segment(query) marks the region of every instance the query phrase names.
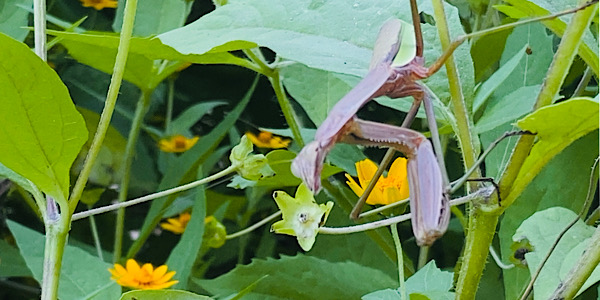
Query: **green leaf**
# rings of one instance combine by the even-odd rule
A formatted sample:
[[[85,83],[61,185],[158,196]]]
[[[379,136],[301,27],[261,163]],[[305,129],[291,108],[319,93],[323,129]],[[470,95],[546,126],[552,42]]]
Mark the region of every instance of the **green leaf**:
[[[230,129],[235,123],[248,104],[258,81],[258,76],[246,94],[233,110],[229,112],[223,121],[218,125],[207,135],[203,137],[203,142],[199,143],[172,161],[167,172],[163,177],[159,185],[158,190],[163,190],[174,187],[183,183],[185,179],[189,177],[194,170],[211,155]],[[164,212],[166,202],[173,196],[153,200],[141,230],[141,236],[149,234],[153,229],[154,224],[153,220]]]
[[[548,15],[551,13],[556,13],[572,8],[581,3],[575,0],[561,1],[535,0],[534,2],[518,0],[507,0],[506,2],[513,6],[498,5],[494,7],[508,16],[517,19],[528,17],[528,18]],[[594,72],[598,77],[599,73],[598,41],[592,32],[588,30],[584,34],[582,43],[578,51],[579,55]],[[571,17],[570,15],[560,17],[540,22],[559,37],[562,37],[569,21]]]
[[[214,299],[207,296],[195,294],[187,291],[181,290],[133,290],[125,293],[121,295],[120,300],[205,300]]]
[[[93,165],[89,178],[89,182],[105,186],[115,183],[119,183],[123,175],[123,170],[122,165],[126,144],[126,140],[114,127],[109,126],[103,143],[96,159]],[[82,108],[78,108],[85,121],[88,132],[96,132],[100,119],[100,115],[93,111]],[[77,176],[83,168],[84,162],[91,145],[92,140],[90,138],[84,145],[72,167],[71,172],[73,176]]]
[[[160,69],[162,64],[155,64],[155,60],[163,59],[173,61],[207,64],[239,64],[247,61],[226,52],[210,53],[203,55],[182,55],[170,47],[163,44],[156,38],[132,38],[126,67],[124,75],[124,79],[145,90],[151,90],[176,69],[165,72]],[[60,42],[68,49],[70,55],[81,63],[91,66],[108,74],[112,73],[119,41],[119,37],[111,33],[104,33],[82,34],[48,30],[48,34],[62,38]]]
[[[598,129],[599,108],[598,103],[589,98],[575,98],[556,104],[544,107],[534,112],[517,122],[517,125],[524,130],[528,130],[537,134],[538,141],[533,147],[529,155],[525,161],[517,178],[516,183],[508,197],[515,191],[521,191],[540,171],[551,159],[576,140],[582,137],[592,131]]]
[[[407,294],[418,293],[425,294],[428,292],[440,291],[441,292],[448,292],[453,286],[453,273],[441,270],[436,266],[435,261],[430,261],[427,265],[422,268],[412,276],[406,280]]]
[[[189,12],[189,8],[192,2],[186,1],[141,0],[137,4],[133,33],[134,36],[146,37],[158,34],[183,26]],[[120,32],[122,26],[124,9],[126,0],[120,0],[118,4],[112,27],[115,32]]]
[[[16,173],[10,169],[6,167],[0,163],[0,176],[1,176],[10,180],[14,183],[17,184],[24,189],[29,192],[33,194],[35,191],[36,187],[28,180],[22,176]]]
[[[4,240],[0,238],[0,277],[31,277],[32,275],[23,258],[19,252],[18,248],[15,247],[9,244]]]
[[[587,226],[582,220],[578,221],[561,239],[541,271],[538,278],[534,284],[534,291],[535,299],[548,299],[559,285],[565,278],[567,274],[581,256],[595,230],[594,226]],[[525,258],[529,268],[529,272],[533,275],[537,270],[558,236],[566,227],[569,223],[576,219],[577,215],[571,210],[561,207],[552,207],[534,214],[525,220],[513,235],[513,239],[515,243],[525,240],[533,247],[533,251],[526,253]],[[600,279],[600,268],[596,268],[578,293],[581,293]]]
[[[475,97],[473,105],[473,111],[475,112],[481,108],[486,102],[486,101],[491,95],[508,77],[515,69],[521,61],[525,53],[527,46],[523,46],[523,48],[519,51],[509,60],[505,63],[484,82],[478,87]]]
[[[29,12],[18,6],[31,6],[33,2],[32,0],[6,0],[1,2],[0,3],[0,32],[5,34],[21,42],[24,41],[30,30],[24,27],[28,26],[28,20]]]
[[[167,134],[180,134],[185,135],[190,133],[190,128],[196,123],[205,115],[212,111],[216,107],[226,104],[228,102],[220,101],[211,101],[205,102],[198,103],[189,107],[175,118],[170,125]]]
[[[541,87],[539,84],[535,86],[525,86],[517,89],[513,92],[503,97],[503,99],[494,103],[487,107],[478,121],[475,127],[476,132],[480,133],[492,130],[505,123],[513,121],[531,111]]]
[[[410,299],[454,299],[455,297],[454,293],[449,291],[453,286],[453,278],[454,276],[452,272],[441,271],[436,265],[434,261],[430,261],[427,265],[422,268],[412,276],[406,280],[406,292],[409,296]],[[401,299],[401,294],[399,289],[395,290],[386,289],[369,294],[361,298],[364,300],[389,299]]]
[[[179,281],[173,288],[187,289],[188,285],[189,277],[201,247],[203,241],[203,237],[205,229],[206,205],[206,196],[204,186],[199,186],[192,192],[195,198],[190,220],[187,225],[185,230],[175,248],[172,250],[166,263],[170,270],[176,271],[174,279]],[[198,172],[197,179],[203,178],[204,174],[201,167]]]
[[[598,154],[598,132],[595,131],[576,141],[556,156],[546,165],[520,194],[513,204],[506,210],[500,223],[499,237],[503,262],[509,262],[514,255],[514,249],[511,251],[512,238],[516,230],[524,220],[536,212],[552,207],[561,206],[574,211],[580,211],[585,200],[589,182],[590,170]],[[514,268],[503,271],[506,299],[517,299],[529,280],[529,270],[522,268]],[[568,184],[557,184],[557,180],[566,180],[568,177]],[[561,119],[564,124],[567,119]]]
[[[99,299],[116,299],[121,293],[121,287],[110,279],[111,276],[108,270],[112,266],[104,262],[99,258],[91,255],[85,251],[79,248],[67,245],[64,252],[59,284],[58,298],[63,299],[88,299],[92,298]],[[34,278],[41,284],[42,280],[45,238],[44,235],[21,225],[8,219],[7,224],[16,241],[22,255]]]
[[[196,280],[203,288],[214,294],[223,295],[233,294],[243,289],[264,275],[269,275],[265,279],[261,280],[256,287],[245,299],[356,299],[374,290],[395,287],[397,283],[386,275],[377,270],[361,266],[352,262],[340,262],[334,263],[308,256],[298,255],[294,257],[284,256],[280,259],[253,260],[250,265],[238,265],[233,271],[212,280]]]
[[[0,92],[0,140],[6,141],[0,144],[0,163],[33,182],[43,191],[58,200],[68,198],[69,186],[69,170],[87,137],[87,132],[83,119],[71,101],[68,91],[55,72],[25,45],[0,33],[0,83],[3,87]]]
[[[295,61],[319,69],[363,77],[369,64],[372,48],[379,28],[388,19],[396,16],[405,7],[396,1],[387,0],[371,1],[347,1],[343,0],[316,2],[307,0],[294,0],[283,3],[271,0],[234,0],[182,28],[165,33],[157,36],[162,42],[185,54],[202,54],[210,52],[239,50],[259,46],[270,48],[282,58]],[[404,10],[406,16],[409,12]]]

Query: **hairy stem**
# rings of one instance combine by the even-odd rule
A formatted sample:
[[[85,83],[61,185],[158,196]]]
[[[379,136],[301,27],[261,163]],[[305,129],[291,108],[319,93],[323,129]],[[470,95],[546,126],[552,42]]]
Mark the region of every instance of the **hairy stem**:
[[[143,120],[149,106],[152,92],[151,90],[142,90],[136,109],[130,130],[127,140],[124,156],[123,167],[123,176],[120,183],[119,189],[118,202],[124,202],[127,198],[129,188],[132,164],[135,152],[135,148]],[[125,214],[125,208],[119,208],[117,212],[114,241],[113,254],[113,262],[117,262],[120,260],[122,251],[122,241],[124,228]]]
[[[46,36],[46,0],[33,0],[34,12],[34,47],[36,55],[40,57],[43,61],[47,61]]]
[[[500,215],[517,197],[502,202],[502,206],[483,210],[484,206],[471,210],[468,232],[465,248],[466,249],[457,284],[456,294],[458,299],[473,299],[476,293],[496,227]],[[576,54],[581,40],[581,36],[591,20],[595,11],[596,5],[575,13],[560,44],[535,105],[533,109],[538,109],[544,106],[551,104],[554,97],[558,92]],[[525,135],[520,137],[506,169],[500,181],[500,191],[502,198],[510,192],[513,184],[533,144],[534,136]]]

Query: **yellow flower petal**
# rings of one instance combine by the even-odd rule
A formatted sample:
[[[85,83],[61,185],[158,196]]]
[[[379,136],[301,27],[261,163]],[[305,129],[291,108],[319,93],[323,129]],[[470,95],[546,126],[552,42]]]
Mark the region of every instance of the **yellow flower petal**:
[[[101,10],[105,8],[116,8],[118,4],[117,0],[80,0],[83,6],[86,7],[92,7],[97,10]]]
[[[399,158],[395,160],[390,169],[387,176],[380,177],[371,193],[365,203],[373,205],[377,204],[386,205],[408,198],[408,183],[406,166],[408,162],[403,158]],[[377,165],[368,159],[355,163],[357,171],[360,186],[355,182],[349,174],[346,173],[347,183],[354,192],[360,197],[377,171]]]
[[[124,268],[119,264],[115,264],[113,269],[108,269],[113,276],[110,278],[114,280],[120,285],[134,289],[165,289],[179,282],[175,280],[170,281],[175,274],[175,270],[167,273],[168,268],[165,264],[155,269],[151,264],[147,263],[140,267],[138,263],[133,259],[129,259],[126,264],[126,268]]]
[[[132,259],[128,259],[126,263],[126,267],[127,273],[132,274],[138,274],[140,271],[140,267],[136,261]]]
[[[271,132],[261,131],[258,136],[250,132],[247,132],[246,135],[255,146],[262,148],[272,148],[270,149],[286,148],[292,140],[286,139],[278,136],[274,136]]]
[[[192,148],[196,144],[199,139],[198,135],[192,138],[188,138],[182,135],[176,135],[161,139],[158,143],[159,149],[164,152],[179,153],[184,152]]]
[[[175,234],[182,234],[187,226],[187,225],[191,218],[191,214],[188,212],[183,212],[185,213],[181,213],[178,217],[174,218],[170,218],[166,220],[166,223],[164,222],[160,224],[161,228],[165,229],[165,230],[173,232]]]

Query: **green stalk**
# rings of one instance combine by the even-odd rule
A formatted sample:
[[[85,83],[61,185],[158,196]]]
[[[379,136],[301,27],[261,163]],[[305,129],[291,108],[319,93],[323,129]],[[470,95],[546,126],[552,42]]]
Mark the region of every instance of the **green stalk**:
[[[109,126],[121,85],[125,69],[137,6],[137,0],[126,0],[124,15],[119,44],[110,85],[105,103],[95,135],[85,160],[83,168],[77,179],[69,199],[69,214],[73,213],[80,199],[88,179],[92,170],[93,165],[97,157]]]
[[[577,53],[581,40],[583,34],[588,27],[597,9],[597,3],[576,13],[571,20],[560,43],[535,104],[534,111],[542,107],[552,104],[553,99],[557,95]],[[504,173],[499,183],[501,195],[504,199],[509,193],[513,193],[512,188],[515,180],[521,168],[533,145],[535,137],[526,135],[520,137],[515,148]],[[503,201],[502,209],[505,210],[517,197]],[[581,5],[586,1],[580,1]]]
[[[135,148],[144,117],[149,107],[152,91],[153,90],[142,90],[136,109],[128,137],[124,156],[125,158],[123,164],[123,176],[121,180],[118,199],[118,202],[124,202],[127,198],[130,181],[132,164],[135,152]],[[113,253],[113,262],[117,262],[120,260],[122,251],[122,241],[124,228],[125,214],[125,208],[120,208],[117,212]]]
[[[483,270],[499,217],[504,210],[515,200],[516,198],[503,200],[502,207],[490,207],[482,206],[471,209],[469,227],[465,247],[465,252],[457,284],[456,295],[457,299],[474,299]],[[595,12],[597,4],[576,13],[573,17],[557,50],[543,86],[533,109],[538,109],[544,106],[551,104],[554,97],[560,89],[575,56],[583,33],[588,26]],[[524,161],[531,149],[535,136],[525,135],[520,137],[506,169],[500,181],[500,187],[501,195],[508,195]]]
[[[260,67],[260,74],[267,76],[274,90],[285,119],[289,126],[295,141],[300,147],[303,147],[305,143],[300,132],[300,127],[290,102],[287,97],[280,78],[279,70],[271,68],[265,61],[258,49],[251,49],[249,50],[244,50],[245,55],[249,57],[252,61],[252,62]]]
[[[274,70],[273,75],[268,77],[274,90],[280,106],[285,118],[287,123],[291,130],[295,141],[302,148],[305,144],[301,135],[299,124],[297,120],[289,99],[287,97],[281,81],[280,75],[278,70]]]
[[[102,260],[104,260],[103,255],[102,248],[100,240],[98,233],[95,217],[92,215],[88,217],[89,221],[95,248],[96,248],[97,253],[98,257]],[[92,205],[88,205],[88,209],[92,209]]]
[[[568,274],[566,278],[555,291],[551,299],[573,299],[600,262],[600,226],[595,231],[588,246],[578,261]]]
[[[397,265],[398,269],[399,283],[399,287],[402,300],[409,300],[406,293],[406,289],[404,277],[404,268],[403,255],[402,246],[399,237],[397,226],[397,224],[390,225],[392,235],[396,249],[397,255],[397,259],[398,263]]]
[[[34,47],[36,55],[39,56],[45,63],[47,60],[46,37],[46,0],[33,0],[34,12],[33,10],[34,18]]]
[[[44,252],[43,271],[43,277],[41,287],[42,289],[41,300],[55,300],[58,296],[58,291],[64,248],[67,242],[71,219],[71,215],[67,207],[61,207],[62,214],[58,213],[57,208],[53,207],[55,205],[53,200],[48,199],[49,206],[47,210],[47,217],[45,220],[46,239]],[[57,203],[67,206],[64,198],[62,201],[57,201]]]
[[[474,147],[480,143],[471,130],[472,126],[472,122],[465,103],[457,67],[452,54],[450,55],[445,63],[448,79],[453,113],[456,119],[457,127],[458,131],[456,132],[462,153],[465,170],[471,169],[477,159],[477,155],[479,152],[478,147]],[[432,0],[434,12],[434,16],[443,51],[447,49],[451,46],[451,41],[449,33],[448,24],[446,19],[442,0]],[[481,177],[479,170],[476,170],[471,177]]]

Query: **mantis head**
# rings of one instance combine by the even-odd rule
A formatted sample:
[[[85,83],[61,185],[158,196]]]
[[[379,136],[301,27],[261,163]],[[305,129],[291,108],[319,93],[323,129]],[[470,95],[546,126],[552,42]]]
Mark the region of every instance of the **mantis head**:
[[[321,189],[321,174],[323,167],[324,159],[328,151],[320,145],[319,141],[312,141],[305,146],[293,161],[291,166],[291,170],[294,175],[299,178],[302,179],[306,186],[315,194]]]

